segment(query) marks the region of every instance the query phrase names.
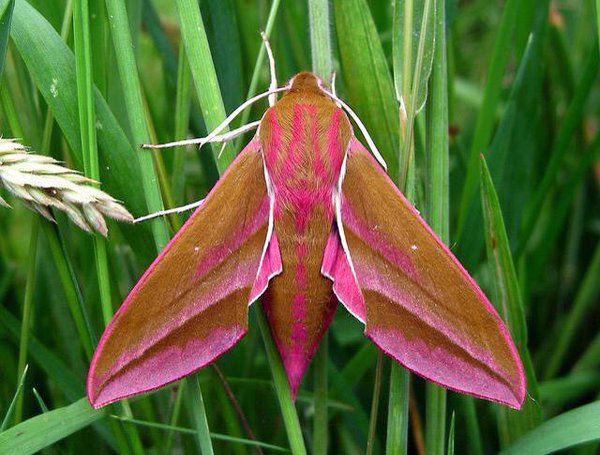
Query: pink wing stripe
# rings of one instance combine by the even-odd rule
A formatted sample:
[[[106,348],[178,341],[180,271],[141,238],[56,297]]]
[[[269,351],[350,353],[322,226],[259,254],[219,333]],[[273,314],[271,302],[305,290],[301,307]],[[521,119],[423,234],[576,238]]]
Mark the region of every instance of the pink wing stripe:
[[[398,197],[408,206],[418,220],[428,232],[443,251],[453,261],[460,271],[464,279],[468,281],[471,287],[476,293],[478,298],[484,305],[487,310],[494,315],[500,325],[502,334],[511,348],[514,358],[519,358],[517,350],[502,320],[491,303],[477,284],[449,249],[423,219],[420,214],[399,190],[379,164],[356,138],[353,138],[350,145],[350,153],[363,153],[367,155],[380,174],[384,177],[393,188]]]
[[[245,262],[238,263],[238,272],[230,276],[216,276],[210,284],[202,284],[203,291],[191,305],[183,310],[185,311],[171,315],[170,323],[161,329],[150,334],[137,346],[133,346],[129,349],[123,352],[115,362],[111,369],[107,371],[106,376],[109,377],[131,363],[135,363],[146,351],[150,350],[175,331],[180,329],[184,326],[186,322],[193,319],[208,309],[211,305],[221,302],[238,290],[242,289],[253,279],[252,274],[251,265]],[[211,344],[214,340],[210,339]]]
[[[391,263],[396,265],[409,279],[402,287],[394,286],[394,282],[384,278],[388,272],[386,264],[365,264],[353,262],[360,289],[373,291],[397,305],[399,311],[407,311],[407,324],[423,325],[422,331],[426,333],[423,338],[407,338],[402,328],[386,328],[367,322],[366,333],[381,349],[411,370],[448,388],[501,402],[519,408],[525,392],[523,369],[515,346],[497,312],[478,286],[446,246],[423,220],[369,153],[357,140],[353,139],[350,145],[349,159],[358,154],[368,156],[373,166],[394,190],[396,195],[411,212],[444,254],[450,258],[479,301],[497,322],[498,328],[516,362],[518,384],[511,383],[513,375],[502,368],[494,358],[494,353],[484,346],[479,346],[448,324],[441,308],[426,308],[414,297],[420,293],[438,294],[435,288],[416,288],[421,280],[430,278],[428,271],[420,269],[416,260],[421,252],[416,244],[406,251],[400,251],[391,239],[386,237],[386,233],[377,231],[376,220],[365,220],[356,215],[355,210],[360,210],[342,194],[342,218],[347,232],[349,230]],[[449,346],[458,347],[475,361],[468,361],[443,345],[433,346],[427,344],[426,330],[435,331],[447,338]]]
[[[250,296],[249,305],[262,295],[267,288],[269,280],[275,276],[281,273],[283,269],[278,240],[275,232],[272,232],[271,237],[268,241],[268,246],[255,282],[254,283]]]
[[[418,220],[428,232],[445,254],[451,258],[460,271],[463,277],[475,292],[480,302],[485,306],[486,310],[492,314],[498,323],[502,335],[509,346],[514,359],[519,359],[519,355],[510,335],[498,313],[494,307],[477,284],[449,249],[423,219],[414,207],[397,188],[392,181],[379,164],[355,137],[350,144],[351,153],[363,153],[367,155],[380,174],[384,177],[393,188],[398,197],[408,206]],[[524,380],[525,376],[521,362],[517,362],[520,372],[520,377],[522,380],[522,388],[525,389],[525,385]]]
[[[182,349],[175,346],[167,346],[163,349],[131,366],[105,384],[95,398],[94,407],[102,406],[119,399],[136,394],[141,390],[152,390],[179,379],[205,366],[234,346],[237,342],[246,332],[245,327],[239,325],[226,328],[217,328],[204,339],[192,338]]]
[[[481,398],[490,399],[492,396],[494,400],[519,409],[521,400],[517,397],[507,384],[498,380],[498,375],[494,373],[493,368],[473,368],[472,364],[462,359],[440,345],[434,348],[428,347],[426,342],[421,339],[408,339],[403,336],[402,330],[388,330],[371,326],[366,335],[382,350],[411,371],[446,388],[459,392],[465,392],[465,377],[469,378],[468,393]],[[443,382],[439,379],[443,377]]]
[[[194,275],[194,279],[199,281],[212,270],[218,266],[229,257],[230,252],[238,249],[246,240],[263,227],[269,216],[270,210],[269,198],[265,197],[257,212],[252,215],[252,220],[240,220],[240,227],[230,240],[212,248],[205,252],[203,260],[199,263]]]
[[[331,232],[326,245],[322,266],[321,273],[325,276],[333,281],[333,291],[340,302],[346,307],[348,311],[363,323],[366,321],[366,312],[364,299],[357,282],[352,272],[349,261],[341,244],[338,231],[334,228]]]
[[[217,329],[205,339],[201,339],[190,337],[191,341],[182,348],[172,347],[163,349],[143,360],[138,359],[142,354],[158,344],[172,332],[180,329],[183,325],[208,307],[255,280],[256,270],[250,270],[249,264],[239,263],[234,277],[222,277],[224,282],[208,284],[193,305],[178,314],[173,314],[170,322],[158,330],[150,333],[137,345],[122,353],[102,378],[97,377],[96,371],[99,358],[104,352],[107,341],[115,335],[114,326],[121,316],[128,311],[131,303],[159,264],[184,233],[195,218],[201,214],[207,202],[220,188],[225,179],[236,167],[236,163],[249,153],[260,153],[260,142],[257,136],[244,149],[227,169],[206,198],[205,203],[195,211],[148,268],[131,291],[108,325],[100,340],[91,363],[87,379],[87,388],[89,397],[94,406],[98,407],[119,399],[158,387],[178,379],[204,366],[229,349],[245,334],[245,328],[240,325]],[[251,223],[251,228],[239,233],[236,237],[253,235],[259,227],[260,220],[267,222],[269,214],[269,199],[265,196],[265,201]],[[122,374],[107,382],[104,380],[128,364],[131,364]],[[92,395],[96,383],[103,385],[97,396]],[[204,275],[208,270],[198,270],[196,274]],[[212,266],[217,266],[220,260],[216,260]],[[151,378],[147,372],[152,372]],[[194,250],[188,254],[195,254]]]
[[[488,365],[501,372],[506,373],[495,361],[491,352],[483,346],[478,346],[465,337],[461,337],[447,322],[448,318],[443,314],[443,308],[430,308],[426,306],[407,288],[394,286],[394,282],[385,279],[385,269],[371,264],[364,264],[355,261],[354,267],[360,282],[360,288],[372,290],[394,302],[411,313],[419,315],[419,319],[426,323],[432,330],[436,330],[445,335],[450,343],[457,344],[474,359]],[[342,196],[342,216],[348,228],[364,239],[369,238],[370,231],[366,232],[361,229],[355,229],[356,225],[354,221],[356,218],[348,201]],[[395,262],[408,277],[418,282],[418,277],[411,262],[409,267],[405,268],[406,261]],[[390,250],[386,245],[384,240],[380,239],[376,244],[386,250]],[[368,245],[374,245],[370,241]],[[419,254],[417,250],[414,254]]]

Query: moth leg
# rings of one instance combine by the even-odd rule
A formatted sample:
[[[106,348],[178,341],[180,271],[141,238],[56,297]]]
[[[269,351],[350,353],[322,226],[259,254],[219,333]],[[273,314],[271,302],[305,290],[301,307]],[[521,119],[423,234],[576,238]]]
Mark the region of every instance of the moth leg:
[[[173,213],[180,213],[194,209],[198,207],[204,203],[204,199],[202,199],[193,203],[178,207],[166,210],[156,212],[137,218],[133,222],[134,224],[161,216]]]
[[[269,89],[272,93],[269,97],[269,106],[273,106],[277,100],[276,94],[272,91],[277,88],[277,79],[276,75],[275,62],[271,47],[266,33],[262,30],[261,35],[266,51],[269,63],[270,76],[271,80],[270,84]]]

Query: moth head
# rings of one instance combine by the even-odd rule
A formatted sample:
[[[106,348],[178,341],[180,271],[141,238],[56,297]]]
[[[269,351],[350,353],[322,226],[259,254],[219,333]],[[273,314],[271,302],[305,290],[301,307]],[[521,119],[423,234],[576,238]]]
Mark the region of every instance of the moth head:
[[[290,81],[291,87],[289,91],[290,93],[305,92],[317,93],[326,96],[322,91],[323,83],[321,79],[313,73],[309,72],[301,72],[294,76]]]

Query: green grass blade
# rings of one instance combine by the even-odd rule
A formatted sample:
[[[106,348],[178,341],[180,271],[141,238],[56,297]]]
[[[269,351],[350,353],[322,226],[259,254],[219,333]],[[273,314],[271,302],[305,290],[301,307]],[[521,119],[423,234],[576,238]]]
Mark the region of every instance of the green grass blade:
[[[459,205],[460,211],[457,230],[457,237],[460,238],[473,200],[476,194],[479,174],[478,169],[478,156],[486,150],[492,136],[496,110],[501,95],[502,81],[510,53],[513,33],[518,16],[520,0],[508,0],[503,8],[502,17],[492,53],[489,59],[490,63],[485,85],[483,103],[478,115],[469,154],[466,180],[463,187]]]
[[[27,357],[29,342],[29,338],[31,331],[33,307],[34,300],[33,298],[36,281],[38,247],[39,227],[39,223],[37,219],[33,221],[29,246],[29,253],[26,285],[23,306],[23,311],[19,343],[18,372],[19,377],[23,376],[27,365]],[[14,423],[19,423],[22,417],[24,396],[21,394],[17,400]]]
[[[245,83],[241,52],[242,50],[235,11],[234,0],[206,0],[200,2],[202,15],[206,25],[206,31],[217,76],[225,108],[228,113],[232,111],[244,101],[244,87]]]
[[[9,0],[0,2],[0,82],[2,79],[3,69],[9,40],[11,23],[15,2],[15,0]],[[1,88],[1,81],[0,86]]]
[[[573,368],[574,371],[587,370],[585,369],[591,370],[600,366],[600,332],[595,337],[590,343],[577,362]]]
[[[398,172],[398,152],[399,146],[398,123],[398,109],[394,94],[394,89],[392,80],[370,10],[365,0],[334,0],[332,3],[341,63],[341,74],[346,91],[346,100],[364,123],[387,163],[389,173],[393,180],[397,182]]]
[[[32,392],[34,395],[42,411],[42,413],[48,412],[50,410],[49,409],[41,396],[37,390],[38,389],[32,388]]]
[[[596,16],[596,26],[598,37],[598,41],[600,44],[600,0],[596,0],[595,4]]]
[[[142,93],[129,25],[129,21],[125,3],[119,0],[106,0],[106,6],[111,26],[112,38],[126,108],[135,146],[150,142],[149,130],[146,124],[146,115],[142,97]],[[149,212],[161,211],[163,207],[157,176],[153,166],[151,153],[137,150],[136,154],[142,175],[141,185],[143,189]],[[159,217],[150,222],[157,251],[161,251],[168,241],[168,231],[163,217]]]
[[[591,370],[575,372],[563,377],[543,382],[539,384],[539,394],[544,403],[549,403],[553,407],[565,405],[568,402],[582,399],[583,397],[600,389],[600,371],[595,371]]]
[[[329,351],[328,347],[329,339],[328,334],[324,334],[318,349],[315,355],[314,364],[314,405],[315,409],[314,413],[313,432],[313,454],[327,454],[328,440],[328,365],[328,359]]]
[[[517,249],[516,256],[520,255],[524,250],[538,219],[540,211],[550,192],[552,185],[563,165],[563,161],[575,132],[581,122],[585,112],[585,107],[595,83],[600,66],[600,57],[596,44],[589,55],[584,72],[577,86],[576,90],[557,135],[549,160],[542,179],[526,208],[521,235],[521,241]]]
[[[494,284],[496,298],[494,303],[505,320],[512,335],[524,365],[527,382],[528,395],[521,411],[515,411],[504,407],[500,410],[498,415],[501,439],[503,445],[508,445],[539,424],[542,418],[541,410],[537,401],[538,395],[536,376],[531,366],[530,356],[527,346],[527,330],[525,322],[525,315],[520,288],[510,250],[499,201],[485,161],[482,156],[481,161],[482,203],[485,223],[486,241],[488,256],[493,268],[492,280]]]
[[[330,19],[329,2],[326,0],[309,0],[309,9],[311,42],[312,69],[322,80],[327,81],[333,71],[331,42]]]
[[[194,429],[181,427],[174,425],[165,424],[154,422],[145,421],[137,419],[130,419],[115,415],[109,416],[120,421],[132,423],[137,425],[150,427],[172,432],[187,434],[195,434],[196,430]],[[280,452],[289,452],[289,450],[283,447],[243,438],[231,437],[227,435],[216,433],[210,433],[211,439],[220,440],[251,446],[259,447]]]
[[[451,417],[449,430],[448,431],[448,440],[446,454],[449,455],[453,455],[455,452],[455,413],[453,412]]]
[[[402,97],[409,117],[412,110],[414,117],[423,109],[427,96],[427,87],[434,57],[434,45],[436,37],[436,1],[426,0],[409,0],[404,2],[395,1],[394,6],[394,26],[395,30],[393,34],[394,46],[393,62],[394,66],[394,82],[398,98]],[[408,108],[412,104],[412,109]]]
[[[530,37],[519,65],[503,115],[488,150],[481,151],[488,159],[490,171],[493,176],[501,204],[505,207],[504,219],[509,238],[514,240],[517,236],[525,204],[532,190],[528,183],[533,172],[535,156],[532,149],[537,137],[537,130],[530,125],[540,117],[539,106],[543,96],[542,92],[544,73],[545,40],[547,27],[548,1],[544,0],[536,3],[536,17],[531,30]],[[481,217],[481,205],[472,200],[467,215],[466,222],[459,239],[461,250],[461,258],[468,268],[473,268],[480,255],[484,243],[479,221]]]
[[[586,177],[600,154],[600,133],[598,133],[594,139],[579,158],[569,176],[567,183],[561,188],[556,201],[553,206],[552,217],[552,221],[547,223],[542,230],[540,244],[544,246],[537,249],[530,262],[530,279],[535,281],[541,276],[559,238],[563,228],[567,223],[571,209],[577,196],[578,191],[584,187]]]
[[[404,2],[397,1],[394,5],[394,24],[393,37],[394,53],[393,57],[395,90],[400,104],[400,121],[403,147],[400,160],[399,177],[399,184],[401,188],[405,187],[408,176],[410,164],[413,159],[414,151],[414,124],[416,116],[424,107],[427,96],[427,86],[434,56],[436,20],[436,0],[409,0]],[[418,36],[418,40],[413,39]]]
[[[67,399],[74,401],[84,393],[84,388],[82,383],[62,359],[33,336],[29,338],[29,354],[31,359],[57,386],[64,394]],[[18,341],[20,334],[20,323],[4,306],[0,306],[0,323],[4,326],[11,337]]]
[[[74,2],[73,13],[73,27],[75,46],[75,54],[79,119],[80,130],[83,147],[83,158],[85,174],[95,181],[99,181],[100,177],[96,132],[96,117],[93,94],[94,84],[92,63],[89,8],[87,0],[83,0]],[[106,240],[102,236],[95,234],[94,239],[95,261],[103,317],[106,326],[113,314],[107,256]]]
[[[257,317],[265,346],[267,355],[273,378],[274,387],[278,398],[282,413],[282,417],[285,425],[291,450],[294,455],[302,455],[307,454],[298,417],[294,402],[292,398],[290,386],[278,352],[274,342],[270,334],[269,326],[263,308],[255,305]]]
[[[187,389],[190,395],[190,411],[196,431],[195,432],[198,447],[203,455],[213,455],[213,450],[204,402],[204,401],[199,381],[199,374],[196,374],[187,379]]]
[[[264,46],[260,46],[260,47],[253,70],[250,85],[246,96],[247,100],[256,94],[261,72],[266,56],[266,51]],[[281,1],[282,0],[273,0],[270,8],[264,31],[266,35],[270,40]],[[241,116],[240,126],[247,123],[250,116],[250,111],[248,108]],[[244,138],[240,138],[237,143],[236,149],[239,149],[240,141]]]
[[[7,409],[4,417],[0,426],[0,434],[7,428],[10,420],[17,406],[19,399],[22,395],[22,391],[27,373],[28,367],[29,366],[25,365],[18,381],[16,390],[14,395]]]
[[[184,46],[180,46],[178,59],[177,76],[176,103],[175,107],[174,138],[184,138],[187,132],[190,116],[191,99],[190,95],[191,87],[191,76],[186,55]],[[185,162],[185,147],[177,147],[172,151],[175,155],[173,159],[173,169],[171,177],[174,197],[177,204],[184,204]]]
[[[569,411],[547,421],[521,438],[508,448],[501,452],[502,455],[515,455],[519,454],[540,455],[552,453],[575,445],[600,439],[600,400]]]
[[[408,453],[408,429],[409,417],[408,413],[409,403],[409,375],[408,371],[398,364],[392,361],[391,366],[389,396],[386,442],[386,454],[393,455],[404,455]]]
[[[596,246],[594,255],[582,281],[582,283],[575,297],[572,308],[569,312],[566,320],[560,327],[558,334],[558,338],[553,345],[553,350],[544,373],[544,377],[551,378],[555,376],[564,362],[569,348],[577,337],[581,327],[597,304],[600,293],[600,256],[600,243]]]
[[[375,376],[373,388],[371,407],[369,421],[369,425],[366,452],[367,455],[372,455],[375,451],[378,445],[377,440],[377,425],[379,414],[379,405],[380,401],[382,384],[384,361],[385,360],[383,351],[378,351],[377,361],[375,369]]]
[[[325,334],[315,355],[314,366],[314,403],[315,409],[313,427],[313,455],[327,454],[328,442],[328,411],[327,407],[328,395],[328,350],[329,336]],[[322,80],[327,81],[333,71],[331,41],[330,20],[329,2],[325,0],[309,0],[309,7],[312,69]]]
[[[434,12],[435,44],[429,102],[427,110],[426,143],[427,180],[426,185],[427,214],[426,218],[432,228],[447,245],[449,241],[449,164],[447,66],[445,33],[446,29],[444,2],[437,2],[438,19]],[[447,394],[445,389],[427,382],[426,391],[426,421],[425,432],[426,446],[428,453],[441,455],[446,452],[445,446],[447,438],[446,433],[446,400]]]
[[[48,243],[61,285],[65,294],[67,304],[77,330],[79,336],[79,340],[87,358],[91,359],[93,351],[93,337],[82,295],[77,281],[72,263],[65,248],[64,242],[62,242],[57,229],[46,220],[40,220],[41,226]]]
[[[215,128],[226,118],[226,114],[211,53],[198,4],[193,0],[177,0],[176,4],[181,25],[182,39],[190,66],[197,95],[205,123],[209,132]],[[217,159],[219,148],[218,144],[213,144],[212,149],[220,175],[234,159],[234,152],[232,147],[226,147],[221,157]]]
[[[5,431],[0,434],[0,453],[10,453],[16,455],[25,455],[32,454],[47,447],[102,418],[106,415],[104,410],[95,410],[90,407],[87,398],[83,398],[68,406],[47,412],[29,419]]]

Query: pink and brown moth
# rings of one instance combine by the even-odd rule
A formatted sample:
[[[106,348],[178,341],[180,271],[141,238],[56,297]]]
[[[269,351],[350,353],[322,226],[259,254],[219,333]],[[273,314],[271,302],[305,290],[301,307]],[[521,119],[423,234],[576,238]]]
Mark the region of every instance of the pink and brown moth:
[[[331,322],[339,302],[365,326],[365,335],[396,361],[413,372],[447,388],[519,408],[526,394],[523,368],[514,345],[500,317],[474,281],[387,176],[386,172],[355,136],[340,100],[313,74],[304,72],[293,77],[283,98],[266,110],[254,137],[233,162],[211,192],[140,279],[105,330],[92,361],[87,384],[89,399],[94,408],[163,386],[208,365],[236,344],[247,332],[248,308],[260,296],[294,396],[319,342]]]

